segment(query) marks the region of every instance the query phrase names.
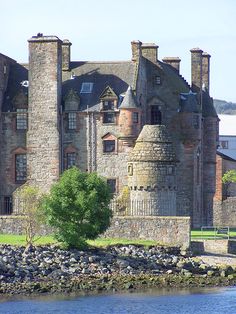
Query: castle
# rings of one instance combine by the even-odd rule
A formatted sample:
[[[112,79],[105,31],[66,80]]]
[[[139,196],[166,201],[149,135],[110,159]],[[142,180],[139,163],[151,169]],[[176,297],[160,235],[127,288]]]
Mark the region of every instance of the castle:
[[[155,199],[152,215],[167,215],[190,216],[194,227],[213,224],[213,198],[215,191],[215,175],[216,149],[218,137],[218,120],[209,91],[210,55],[197,48],[191,49],[191,71],[192,79],[191,87],[179,73],[181,59],[174,57],[158,60],[158,46],[152,43],[145,44],[139,41],[131,42],[132,57],[130,61],[99,62],[71,61],[70,56],[71,43],[67,40],[61,41],[57,36],[44,36],[40,34],[29,39],[29,64],[20,64],[5,55],[0,54],[0,210],[2,215],[12,211],[12,193],[28,180],[47,192],[63,170],[75,165],[83,171],[96,171],[106,178],[114,194],[119,194],[125,186],[129,186],[132,200]]]

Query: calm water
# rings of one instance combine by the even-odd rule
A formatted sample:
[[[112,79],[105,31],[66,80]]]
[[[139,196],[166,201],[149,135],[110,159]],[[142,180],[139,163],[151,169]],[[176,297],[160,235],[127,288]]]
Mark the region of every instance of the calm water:
[[[75,313],[116,314],[123,314],[127,313],[142,314],[150,313],[152,314],[159,313],[164,314],[169,313],[174,314],[187,313],[185,314],[194,313],[209,314],[213,313],[226,314],[232,314],[236,313],[236,288],[224,288],[218,289],[187,291],[166,291],[162,290],[150,291],[143,293],[137,293],[115,294],[90,296],[68,297],[44,297],[29,299],[1,300],[0,307],[0,313],[9,314],[26,314],[31,313],[35,314],[40,313],[46,314],[51,313],[59,314],[64,313]]]

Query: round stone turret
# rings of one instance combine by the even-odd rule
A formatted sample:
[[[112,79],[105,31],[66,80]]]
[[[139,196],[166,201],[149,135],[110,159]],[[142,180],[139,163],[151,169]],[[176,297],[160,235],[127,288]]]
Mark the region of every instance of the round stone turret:
[[[128,185],[130,189],[131,207],[131,213],[134,215],[150,215],[171,216],[176,215],[176,164],[177,162],[171,139],[166,127],[163,125],[145,125],[142,130],[137,140],[134,148],[129,157],[128,166]]]

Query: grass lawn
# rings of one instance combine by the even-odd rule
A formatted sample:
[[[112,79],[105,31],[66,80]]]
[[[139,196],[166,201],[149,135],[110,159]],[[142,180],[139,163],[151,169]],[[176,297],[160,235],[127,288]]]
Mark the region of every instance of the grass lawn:
[[[110,245],[121,244],[133,244],[142,245],[146,246],[157,245],[157,242],[153,241],[145,240],[137,240],[117,239],[113,239],[99,238],[95,240],[89,240],[87,241],[90,246],[97,247],[106,247]],[[21,245],[25,245],[26,243],[25,239],[25,235],[18,235],[0,234],[0,244]],[[51,236],[42,236],[42,237],[34,243],[37,245],[41,245],[57,243],[57,241]]]
[[[218,234],[213,230],[207,230],[201,231],[201,229],[195,229],[191,231],[191,238],[192,240],[197,239],[214,239],[215,237],[218,238],[222,239],[223,238],[227,238],[228,236],[227,234]],[[236,229],[234,228],[230,228],[229,230],[229,238],[236,237]]]
[[[89,246],[96,247],[106,247],[110,245],[122,244],[125,245],[131,244],[142,245],[147,246],[158,245],[158,242],[153,241],[149,240],[132,240],[113,238],[98,238],[95,240],[88,240],[87,242]],[[26,243],[24,235],[18,235],[0,234],[0,244],[21,245],[25,245]],[[203,233],[200,229],[196,229],[191,231],[191,240],[202,239],[215,239],[215,232],[212,230],[204,230]],[[51,236],[43,236],[34,243],[37,245],[43,245],[57,243],[57,241]],[[230,229],[230,237],[236,237],[236,229]],[[227,238],[227,235],[223,234],[221,235],[216,235],[219,239]]]

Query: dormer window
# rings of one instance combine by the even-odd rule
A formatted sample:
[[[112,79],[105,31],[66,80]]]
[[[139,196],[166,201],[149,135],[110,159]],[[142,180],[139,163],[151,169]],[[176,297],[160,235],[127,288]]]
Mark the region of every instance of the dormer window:
[[[103,110],[114,110],[114,100],[104,100],[103,103]]]
[[[91,93],[93,88],[93,83],[89,82],[83,82],[82,84],[80,93]]]

